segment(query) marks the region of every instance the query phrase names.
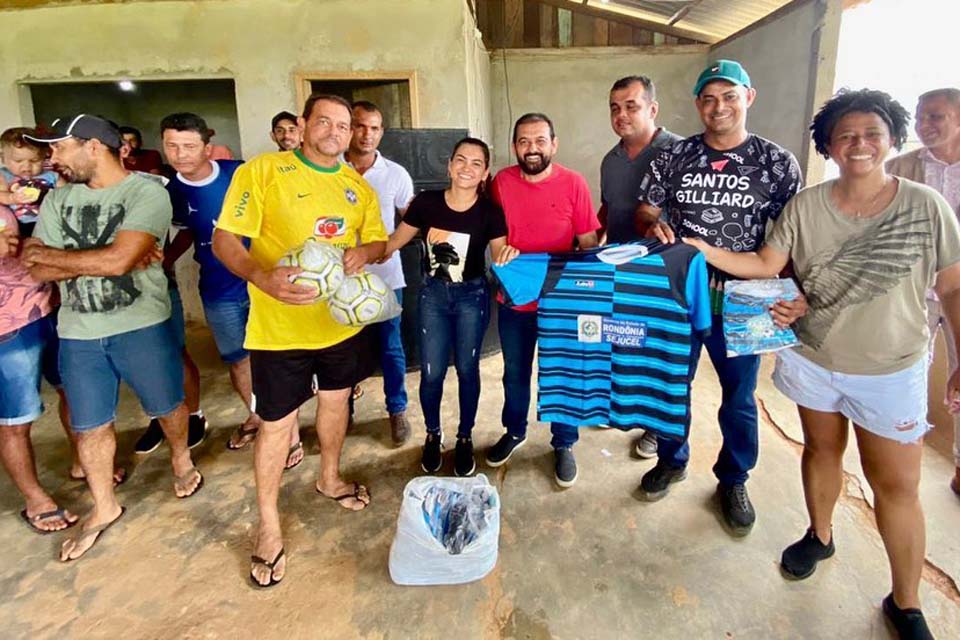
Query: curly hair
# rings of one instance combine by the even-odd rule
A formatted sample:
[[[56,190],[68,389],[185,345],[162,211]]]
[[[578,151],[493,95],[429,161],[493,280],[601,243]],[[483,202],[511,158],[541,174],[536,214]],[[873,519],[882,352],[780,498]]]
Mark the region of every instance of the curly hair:
[[[870,89],[852,90],[844,88],[824,103],[814,118],[810,128],[817,153],[829,158],[828,148],[833,129],[842,117],[852,112],[873,113],[880,117],[886,124],[889,130],[893,147],[899,151],[907,139],[910,116],[909,112],[898,102],[885,92]]]

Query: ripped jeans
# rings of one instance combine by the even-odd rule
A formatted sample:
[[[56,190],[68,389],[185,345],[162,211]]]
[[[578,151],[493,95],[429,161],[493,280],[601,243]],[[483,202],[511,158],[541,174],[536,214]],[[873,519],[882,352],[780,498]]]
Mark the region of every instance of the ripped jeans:
[[[481,386],[479,364],[482,341],[489,321],[489,289],[483,277],[460,283],[450,283],[427,276],[419,293],[419,313],[421,376],[419,395],[427,432],[437,434],[441,432],[440,411],[444,382],[452,350],[458,381],[460,418],[457,433],[459,437],[470,437],[475,422]]]

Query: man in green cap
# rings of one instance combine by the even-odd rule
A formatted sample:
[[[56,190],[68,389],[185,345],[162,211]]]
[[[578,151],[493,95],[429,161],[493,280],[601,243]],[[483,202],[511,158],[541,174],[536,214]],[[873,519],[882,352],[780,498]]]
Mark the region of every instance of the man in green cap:
[[[679,237],[699,237],[716,246],[733,251],[754,252],[763,243],[767,222],[777,218],[790,198],[800,189],[802,181],[799,165],[791,152],[746,130],[746,115],[757,94],[746,71],[737,61],[715,60],[700,74],[694,89],[696,104],[705,131],[678,142],[662,151],[642,177],[639,192],[638,225],[648,227],[647,235],[672,243]],[[745,487],[749,471],[755,466],[758,455],[757,408],[754,395],[760,361],[758,356],[728,357],[724,340],[721,311],[724,283],[730,276],[709,266],[713,323],[710,335],[702,339],[719,378],[723,393],[718,419],[724,443],[713,470],[719,481],[717,495],[721,514],[732,535],[743,536],[750,532],[756,516]],[[689,459],[689,443],[658,438],[658,464],[641,478],[640,494],[651,502],[665,497],[671,484],[684,480]],[[775,309],[791,322],[805,311],[805,301],[789,304],[779,303]],[[694,344],[694,353],[699,357],[701,349]]]

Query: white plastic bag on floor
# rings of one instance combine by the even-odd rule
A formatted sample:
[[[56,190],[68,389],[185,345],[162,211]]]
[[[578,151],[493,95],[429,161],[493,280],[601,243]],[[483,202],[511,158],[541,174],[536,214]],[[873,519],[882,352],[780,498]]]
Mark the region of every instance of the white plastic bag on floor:
[[[498,552],[500,503],[498,493],[483,474],[468,478],[419,477],[412,480],[405,487],[395,536],[389,555],[389,570],[395,584],[413,585],[461,584],[484,578],[496,564]]]

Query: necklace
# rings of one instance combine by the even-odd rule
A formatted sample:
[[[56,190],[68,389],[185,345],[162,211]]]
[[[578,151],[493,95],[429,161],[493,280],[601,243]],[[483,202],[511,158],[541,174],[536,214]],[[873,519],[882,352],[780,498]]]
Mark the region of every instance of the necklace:
[[[884,179],[884,181],[882,185],[864,206],[857,207],[854,213],[854,217],[858,219],[865,217],[864,211],[870,211],[880,196],[885,190],[890,182],[889,176]],[[839,181],[835,187],[839,190]]]

